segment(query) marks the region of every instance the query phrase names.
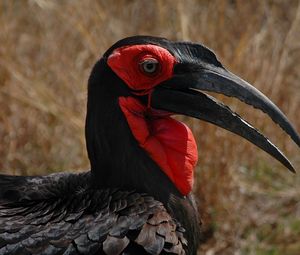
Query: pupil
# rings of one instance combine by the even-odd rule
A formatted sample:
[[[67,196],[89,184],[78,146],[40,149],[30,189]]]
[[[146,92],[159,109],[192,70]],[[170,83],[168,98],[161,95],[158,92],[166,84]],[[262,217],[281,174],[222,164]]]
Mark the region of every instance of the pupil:
[[[154,64],[153,63],[149,63],[146,65],[146,69],[148,69],[148,71],[152,71],[154,68]]]

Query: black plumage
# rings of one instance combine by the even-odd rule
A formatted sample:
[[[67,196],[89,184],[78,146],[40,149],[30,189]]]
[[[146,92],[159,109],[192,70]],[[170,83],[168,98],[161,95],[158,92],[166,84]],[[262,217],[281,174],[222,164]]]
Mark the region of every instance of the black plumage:
[[[0,254],[109,254],[196,254],[201,235],[197,208],[192,194],[183,194],[158,164],[137,141],[120,107],[118,99],[122,97],[132,97],[142,104],[155,108],[198,118],[212,123],[244,137],[276,158],[288,168],[294,170],[289,161],[276,146],[238,115],[212,97],[204,94],[201,90],[213,91],[235,97],[264,111],[289,134],[296,143],[300,144],[298,134],[282,113],[265,97],[249,84],[227,71],[217,59],[213,52],[202,45],[188,42],[174,42],[161,38],[145,36],[137,36],[124,39],[113,45],[94,66],[89,79],[86,125],[85,131],[88,154],[92,171],[78,174],[62,173],[45,176],[28,177],[0,175]],[[167,50],[175,60],[171,77],[152,87],[151,95],[137,95],[112,69],[107,62],[114,50],[128,45],[155,45]]]
[[[94,189],[90,184],[90,172],[78,174],[55,174],[44,177],[20,177],[0,176],[1,193],[0,222],[0,254],[115,254],[133,254],[144,254],[146,250],[151,254],[158,254],[163,251],[178,254],[184,254],[183,248],[186,244],[186,240],[183,236],[185,230],[167,212],[163,204],[155,200],[151,196],[133,191],[122,191],[116,188]],[[10,184],[18,184],[14,187]]]

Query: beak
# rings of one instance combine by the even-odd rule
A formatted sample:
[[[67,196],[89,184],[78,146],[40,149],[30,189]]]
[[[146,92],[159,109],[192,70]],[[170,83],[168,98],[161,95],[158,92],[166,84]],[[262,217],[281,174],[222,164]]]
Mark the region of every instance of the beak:
[[[287,118],[274,103],[273,103],[263,94],[251,85],[245,81],[228,71],[221,65],[206,64],[194,62],[190,64],[183,63],[179,63],[175,66],[173,77],[155,88],[151,96],[151,106],[155,108],[185,115],[209,122],[234,133],[246,139],[260,148],[272,156],[279,161],[291,171],[295,173],[295,170],[289,161],[281,151],[265,136],[229,108],[212,97],[201,91],[207,91],[219,93],[227,96],[234,97],[268,114],[274,122],[278,124],[295,142],[300,148],[300,138],[296,131]]]

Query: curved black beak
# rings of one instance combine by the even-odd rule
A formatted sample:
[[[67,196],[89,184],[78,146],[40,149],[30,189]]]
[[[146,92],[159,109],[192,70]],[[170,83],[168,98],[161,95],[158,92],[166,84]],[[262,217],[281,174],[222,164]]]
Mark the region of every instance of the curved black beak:
[[[246,139],[268,153],[279,161],[291,171],[295,172],[294,168],[281,151],[256,129],[229,108],[212,97],[199,91],[209,91],[218,93],[237,98],[245,103],[261,110],[270,116],[272,120],[280,126],[295,142],[300,147],[300,138],[298,134],[286,117],[277,106],[272,103],[268,98],[250,84],[228,71],[215,59],[209,63],[201,60],[179,63],[175,66],[173,78],[166,81],[159,86],[153,91],[151,99],[151,106],[155,108],[164,110],[197,118],[211,123],[228,130]]]

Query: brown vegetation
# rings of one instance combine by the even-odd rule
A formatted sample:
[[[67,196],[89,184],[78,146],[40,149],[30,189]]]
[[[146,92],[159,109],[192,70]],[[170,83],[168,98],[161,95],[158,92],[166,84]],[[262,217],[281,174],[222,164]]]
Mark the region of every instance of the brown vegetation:
[[[226,67],[253,84],[271,98],[287,115],[299,132],[300,123],[300,2],[295,0],[254,1],[204,0],[109,1],[75,0],[54,1],[40,0],[17,1],[1,0],[0,5],[0,167],[1,173],[18,174],[44,174],[56,171],[77,170],[86,170],[89,166],[85,150],[84,133],[84,123],[87,79],[92,65],[110,45],[119,39],[130,35],[145,34],[161,36],[176,40],[189,40],[203,43],[213,49]],[[261,151],[240,138],[212,126],[196,120],[188,120],[198,140],[200,157],[195,191],[200,201],[199,205],[205,231],[210,234],[201,249],[205,254],[300,254],[300,177],[291,174],[278,163]],[[263,114],[237,101],[223,97],[219,97],[266,134],[289,156],[296,168],[300,167],[299,149],[286,135]]]

